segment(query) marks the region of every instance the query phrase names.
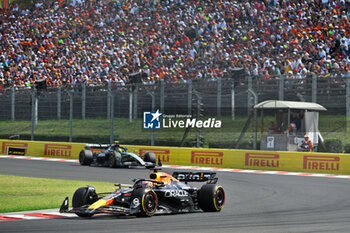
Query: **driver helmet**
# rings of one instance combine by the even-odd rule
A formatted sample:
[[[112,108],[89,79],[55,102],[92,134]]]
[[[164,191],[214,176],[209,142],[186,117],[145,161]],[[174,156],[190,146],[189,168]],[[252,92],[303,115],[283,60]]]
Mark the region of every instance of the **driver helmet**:
[[[119,146],[119,144],[117,143],[115,143],[111,145],[111,147],[112,149],[120,147]]]
[[[152,188],[153,186],[153,182],[149,181],[143,181],[141,185],[142,185],[142,188]]]
[[[310,135],[306,134],[305,133],[304,138],[309,138],[309,136]]]

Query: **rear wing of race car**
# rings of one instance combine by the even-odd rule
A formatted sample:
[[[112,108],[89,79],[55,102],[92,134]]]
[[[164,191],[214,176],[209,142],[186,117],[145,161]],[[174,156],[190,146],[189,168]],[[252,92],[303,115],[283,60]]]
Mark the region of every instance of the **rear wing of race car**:
[[[98,153],[109,148],[110,145],[108,144],[86,144],[85,147],[85,149],[90,150],[94,153]]]
[[[85,147],[87,149],[106,149],[111,145],[109,144],[86,144]]]
[[[171,175],[175,178],[186,183],[189,182],[201,182],[208,181],[208,183],[216,183],[218,179],[215,172],[198,172],[194,173],[190,172],[175,172]]]

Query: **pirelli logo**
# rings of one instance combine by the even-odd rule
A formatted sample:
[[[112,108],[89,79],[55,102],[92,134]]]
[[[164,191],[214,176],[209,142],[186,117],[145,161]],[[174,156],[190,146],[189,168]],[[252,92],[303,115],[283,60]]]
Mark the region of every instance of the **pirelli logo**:
[[[72,147],[71,145],[57,144],[45,144],[44,155],[48,156],[61,157],[71,157],[71,151]]]
[[[191,154],[191,163],[193,164],[197,164],[202,165],[200,164],[211,165],[221,165],[223,164],[223,160],[224,154],[223,152],[203,151],[192,151]]]
[[[139,151],[139,155],[143,155],[147,152],[152,152],[156,154],[157,158],[157,161],[159,157],[162,162],[169,162],[170,160],[170,150],[166,149],[152,149],[144,148],[140,148]]]
[[[12,148],[21,148],[26,150],[24,151],[26,151],[28,147],[28,143],[20,142],[3,142],[2,145],[2,153],[6,154],[7,153],[9,148],[11,147]]]
[[[278,168],[279,166],[279,161],[280,157],[279,154],[259,153],[246,153],[245,156],[245,166],[250,167],[259,167],[263,168],[268,167],[274,167]]]
[[[339,171],[340,159],[340,157],[338,156],[320,156],[308,155],[304,155],[303,162],[303,169],[313,170],[332,171]]]

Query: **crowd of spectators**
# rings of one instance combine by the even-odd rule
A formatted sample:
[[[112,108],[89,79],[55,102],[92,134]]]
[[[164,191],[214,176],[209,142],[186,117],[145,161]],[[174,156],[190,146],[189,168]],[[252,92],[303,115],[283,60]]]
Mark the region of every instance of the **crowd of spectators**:
[[[310,73],[315,73],[319,76],[328,77],[334,74],[344,74],[349,71],[350,61],[350,0],[344,0],[223,0],[71,0],[65,1],[43,0],[30,7],[20,7],[13,3],[9,9],[0,11],[0,81],[2,86],[31,86],[36,80],[45,79],[48,85],[78,84],[84,82],[95,85],[110,81],[123,85],[130,81],[130,75],[137,73],[144,74],[143,82],[150,85],[162,79],[168,82],[183,82],[200,79],[212,80],[229,75],[233,68],[243,68],[247,74],[266,79],[282,74],[290,78],[301,78]]]

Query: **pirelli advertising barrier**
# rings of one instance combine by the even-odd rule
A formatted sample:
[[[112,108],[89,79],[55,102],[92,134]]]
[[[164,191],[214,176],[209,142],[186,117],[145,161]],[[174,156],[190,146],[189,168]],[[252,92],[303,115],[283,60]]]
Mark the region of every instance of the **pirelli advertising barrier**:
[[[292,171],[299,172],[321,173],[342,174],[350,174],[350,154],[338,154],[290,152],[272,151],[241,150],[223,149],[182,148],[169,147],[128,146],[132,150],[137,150],[141,152],[147,151],[151,151],[161,158],[164,164],[182,165],[191,166],[200,166],[224,168],[235,168],[242,169],[263,170]]]
[[[129,152],[134,152],[141,155],[148,151],[153,152],[159,157],[164,164],[192,166],[200,166],[224,168],[250,169],[257,170],[266,170],[289,171],[317,173],[344,174],[350,174],[350,154],[336,154],[297,152],[265,151],[218,149],[190,148],[166,147],[137,146],[131,145],[123,145],[127,147]],[[79,152],[85,147],[84,143],[41,142],[37,141],[4,140],[0,140],[0,148],[1,154],[9,154],[9,153],[21,155],[35,156],[71,159],[78,159]]]
[[[58,158],[73,159],[77,159],[81,150],[85,147],[85,143],[72,143],[56,142],[34,141],[10,140],[0,140],[0,148],[1,154],[11,154],[16,155],[15,153],[11,153],[11,151],[16,151],[20,149],[24,150],[24,155],[31,156],[49,157]]]

